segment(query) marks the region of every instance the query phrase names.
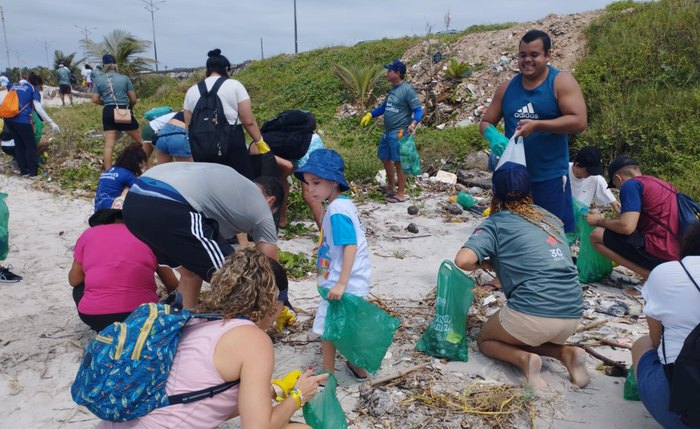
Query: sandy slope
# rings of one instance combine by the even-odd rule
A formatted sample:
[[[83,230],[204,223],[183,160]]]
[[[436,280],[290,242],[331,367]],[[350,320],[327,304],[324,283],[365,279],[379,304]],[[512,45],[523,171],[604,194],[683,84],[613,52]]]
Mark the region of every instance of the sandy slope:
[[[9,194],[11,249],[7,260],[25,281],[0,286],[4,304],[0,319],[0,407],[3,417],[1,427],[59,427],[80,428],[93,426],[95,419],[71,401],[69,389],[86,344],[93,336],[77,317],[66,280],[74,242],[85,227],[92,208],[87,201],[66,199],[34,190],[29,179],[0,176],[0,191]],[[477,219],[468,214],[463,215],[467,223],[446,223],[439,205],[446,200],[446,195],[423,193],[421,216],[409,217],[406,213],[407,204],[389,205],[370,203],[360,206],[363,223],[375,233],[369,235],[373,267],[372,292],[382,299],[414,305],[434,287],[436,273],[441,260],[453,257]],[[608,377],[593,369],[599,363],[590,357],[587,362],[594,378],[587,389],[577,390],[567,381],[564,367],[548,359],[545,363],[545,379],[552,386],[553,398],[539,407],[539,427],[568,428],[651,428],[656,427],[639,402],[627,402],[622,399],[622,379]],[[469,363],[436,364],[458,389],[470,377],[519,384],[522,380],[515,369],[484,357],[471,345]],[[294,368],[320,365],[319,343],[295,346],[278,342],[276,374]],[[343,368],[339,358],[337,374],[341,388],[338,393],[354,428],[372,427],[366,418],[357,417],[358,385]],[[393,344],[379,376],[427,359],[423,356],[406,352],[413,344]],[[291,283],[291,297],[296,306],[313,313],[317,299],[313,279]],[[306,237],[281,243],[281,249],[311,254],[314,244]],[[426,237],[398,240],[391,237],[411,235],[403,230],[409,221],[415,222]],[[602,348],[602,352],[616,359],[629,361],[629,353]],[[631,327],[632,332],[644,332],[644,326]],[[398,428],[403,423],[386,416]],[[239,427],[235,420],[224,427]],[[394,224],[400,231],[390,231]]]

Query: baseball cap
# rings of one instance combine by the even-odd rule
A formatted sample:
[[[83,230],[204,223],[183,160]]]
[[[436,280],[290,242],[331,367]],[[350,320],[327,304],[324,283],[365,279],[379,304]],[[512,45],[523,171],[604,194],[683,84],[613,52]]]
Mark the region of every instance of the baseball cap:
[[[609,188],[615,188],[615,186],[612,182],[613,177],[617,171],[626,166],[633,165],[639,165],[636,160],[626,155],[622,155],[612,161],[608,167],[608,176],[609,180],[608,185]]]
[[[306,184],[302,173],[309,173],[323,179],[338,183],[341,192],[347,191],[349,187],[344,176],[344,162],[341,156],[335,151],[328,149],[317,149],[311,153],[306,163],[294,173],[297,178]]]
[[[492,174],[492,192],[499,200],[504,202],[520,200],[529,195],[531,191],[529,174],[526,167],[522,164],[511,162],[506,162]]]
[[[405,74],[406,72],[406,67],[404,63],[397,59],[388,64],[384,65],[384,68],[388,70],[392,70],[400,73],[401,74]]]
[[[116,64],[116,61],[114,57],[110,54],[105,54],[102,58],[102,63],[106,65],[107,64]]]
[[[601,175],[603,172],[603,166],[601,160],[601,152],[599,148],[591,146],[585,147],[578,151],[574,157],[573,162],[580,165],[582,167],[591,175]]]

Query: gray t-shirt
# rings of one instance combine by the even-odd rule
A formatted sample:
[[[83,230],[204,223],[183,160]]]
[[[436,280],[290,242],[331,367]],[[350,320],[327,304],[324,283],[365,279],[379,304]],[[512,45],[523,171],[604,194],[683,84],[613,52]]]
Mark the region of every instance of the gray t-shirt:
[[[464,246],[474,251],[481,262],[486,256],[490,258],[508,300],[507,305],[514,310],[535,316],[555,318],[580,318],[583,310],[582,293],[577,271],[573,263],[565,234],[561,231],[553,232],[554,236],[547,234],[543,229],[508,211],[504,210],[491,216],[478,226]],[[557,218],[540,207],[534,206],[538,210],[542,212],[549,223],[556,225],[561,223]]]
[[[406,82],[402,82],[401,84],[397,85],[390,89],[387,96],[384,114],[384,126],[386,132],[392,132],[407,128],[412,121],[413,110],[420,106],[420,101],[414,88]]]
[[[64,67],[58,67],[60,68],[56,69],[56,74],[58,78],[58,81],[59,85],[69,85],[70,83],[70,72],[68,68]]]
[[[107,73],[102,73],[97,76],[93,76],[94,85],[93,88],[92,93],[100,94],[101,97],[105,106],[113,105],[128,106],[129,104],[128,92],[134,90],[132,83],[128,77],[120,73],[112,72]],[[109,82],[111,80],[114,95],[113,97]]]
[[[192,207],[206,217],[215,220],[218,224],[220,234],[227,239],[240,232],[251,233],[254,241],[276,244],[277,240],[276,229],[271,211],[259,187],[230,167],[212,163],[182,162],[175,162],[158,165],[148,170],[142,175],[163,182],[176,189]]]

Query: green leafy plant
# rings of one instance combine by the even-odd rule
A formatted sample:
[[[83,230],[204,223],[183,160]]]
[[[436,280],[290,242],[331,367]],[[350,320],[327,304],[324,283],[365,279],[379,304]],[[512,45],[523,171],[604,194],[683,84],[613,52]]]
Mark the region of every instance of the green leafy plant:
[[[283,237],[287,240],[300,236],[305,236],[314,231],[311,227],[299,222],[295,223],[290,223],[285,227],[281,229]]]
[[[380,79],[384,76],[385,70],[382,66],[376,65],[371,65],[365,66],[359,65],[343,66],[339,64],[334,67],[334,71],[348,90],[352,98],[352,102],[360,107],[364,111],[368,110],[377,99]]]
[[[465,62],[459,61],[452,59],[445,72],[446,77],[456,80],[460,80],[467,77],[471,76],[472,70],[469,64]]]
[[[315,272],[316,268],[314,261],[302,252],[296,253],[283,251],[279,251],[279,261],[283,266],[287,272],[288,276],[294,279],[299,279],[307,277]]]

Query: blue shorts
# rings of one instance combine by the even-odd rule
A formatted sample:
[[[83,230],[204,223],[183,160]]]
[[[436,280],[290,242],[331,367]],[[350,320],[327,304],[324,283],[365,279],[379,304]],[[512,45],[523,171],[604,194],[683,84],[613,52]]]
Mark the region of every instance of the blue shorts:
[[[161,152],[171,156],[181,158],[192,156],[186,130],[175,125],[168,123],[160,129],[157,135],[155,143],[157,149]]]
[[[642,402],[648,411],[657,422],[667,429],[684,429],[689,427],[684,425],[678,416],[668,410],[669,406],[670,391],[668,382],[666,377],[656,349],[653,349],[646,352],[640,359],[637,365],[637,387],[640,398]]]
[[[574,215],[570,182],[567,177],[565,186],[561,177],[541,182],[532,182],[531,187],[533,202],[556,216],[564,223],[564,231],[568,233],[572,233],[576,230],[575,226]]]
[[[377,155],[379,159],[384,161],[387,160],[398,162],[400,162],[400,151],[399,142],[397,138],[397,135],[401,130],[398,131],[390,132],[383,134],[380,140],[379,146],[377,150]]]

